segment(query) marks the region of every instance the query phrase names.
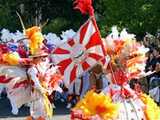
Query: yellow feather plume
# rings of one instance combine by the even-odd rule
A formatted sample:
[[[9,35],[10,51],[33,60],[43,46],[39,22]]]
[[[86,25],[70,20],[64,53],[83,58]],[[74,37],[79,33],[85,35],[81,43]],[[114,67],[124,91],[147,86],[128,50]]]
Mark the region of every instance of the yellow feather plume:
[[[97,114],[104,120],[107,120],[112,119],[117,117],[119,109],[119,104],[116,104],[112,103],[112,101],[110,97],[105,95],[102,93],[98,94],[92,91],[89,91],[83,99],[79,102],[77,104],[73,109],[78,110],[82,110],[85,116],[93,116]]]
[[[140,98],[146,106],[145,112],[146,118],[147,116],[147,120],[160,120],[160,107],[158,107],[154,101],[153,102],[153,98],[152,100],[148,95],[144,94],[143,93],[140,97]]]

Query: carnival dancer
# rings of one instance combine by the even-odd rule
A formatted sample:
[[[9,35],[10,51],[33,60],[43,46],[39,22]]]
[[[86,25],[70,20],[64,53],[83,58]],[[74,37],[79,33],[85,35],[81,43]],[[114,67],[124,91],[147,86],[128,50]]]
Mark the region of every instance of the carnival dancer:
[[[47,97],[47,94],[49,94],[49,90],[47,89],[48,87],[45,80],[46,74],[47,68],[48,70],[46,58],[48,54],[46,53],[39,53],[36,55],[32,56],[33,60],[32,66],[28,69],[28,74],[31,80],[32,83],[33,81],[33,89],[31,95],[34,99],[31,103],[30,111],[31,117],[26,118],[28,119],[28,120],[33,118],[33,120],[35,119],[38,120],[45,120],[51,116],[52,114],[52,107]]]
[[[31,97],[34,98],[34,99],[31,104],[30,111],[31,117],[28,117],[28,119],[32,119],[33,116],[33,119],[40,119],[44,120],[52,117],[52,108],[51,104],[48,99],[47,95],[52,93],[51,92],[53,91],[49,91],[49,82],[51,78],[52,72],[49,70],[51,69],[50,67],[49,60],[46,59],[48,55],[45,51],[46,50],[42,50],[43,46],[43,42],[44,38],[41,32],[41,28],[37,26],[34,26],[26,30],[23,28],[25,32],[25,34],[29,41],[29,46],[31,57],[33,60],[32,66],[28,69],[28,74],[30,78],[33,83],[33,89],[31,93]]]
[[[25,34],[29,41],[29,47],[26,52],[30,54],[30,58],[21,58],[21,57],[14,54],[10,53],[6,45],[4,46],[5,45],[0,46],[2,57],[0,63],[0,83],[4,84],[7,89],[7,96],[9,99],[11,103],[12,109],[12,113],[14,114],[18,114],[18,109],[23,105],[27,103],[31,102],[31,116],[26,119],[38,119],[44,120],[48,118],[51,118],[52,114],[52,107],[48,99],[47,95],[51,94],[52,90],[57,90],[58,86],[57,82],[60,78],[62,76],[59,76],[56,72],[57,67],[53,66],[50,62],[48,58],[48,54],[44,51],[42,51],[42,46],[43,36],[39,27],[35,26],[34,27],[24,30]],[[29,69],[27,68],[30,67]]]
[[[138,43],[135,39],[133,35],[126,33],[128,32],[122,31],[125,32],[120,34],[125,36],[119,36],[119,33],[113,33],[112,32],[112,36],[108,36],[106,39],[107,45],[106,43],[107,52],[108,54],[111,58],[110,62],[108,66],[108,74],[111,74],[110,81],[111,81],[111,85],[110,86],[105,92],[106,97],[105,98],[104,93],[100,93],[98,94],[92,91],[89,91],[83,99],[79,102],[77,104],[73,109],[71,115],[71,119],[74,120],[86,120],[86,118],[89,120],[97,119],[100,120],[110,120],[108,119],[117,120],[159,120],[160,118],[160,109],[152,99],[141,91],[139,86],[136,86],[136,90],[131,89],[128,83],[128,82],[134,78],[140,79],[144,74],[145,64],[146,57],[145,56],[146,52],[148,52],[148,49]],[[119,37],[115,38],[118,34]],[[112,43],[107,43],[110,42]]]

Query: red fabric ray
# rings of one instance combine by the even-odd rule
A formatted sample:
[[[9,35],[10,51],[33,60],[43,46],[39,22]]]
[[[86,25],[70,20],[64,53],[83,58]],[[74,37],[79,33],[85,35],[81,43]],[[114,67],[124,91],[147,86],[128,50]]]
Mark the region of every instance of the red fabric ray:
[[[71,52],[69,51],[61,48],[57,48],[53,53],[54,55],[54,53],[59,54],[69,54]]]
[[[57,64],[59,67],[59,69],[62,75],[63,75],[66,68],[70,63],[71,65],[72,60],[70,58],[65,60],[64,60]]]

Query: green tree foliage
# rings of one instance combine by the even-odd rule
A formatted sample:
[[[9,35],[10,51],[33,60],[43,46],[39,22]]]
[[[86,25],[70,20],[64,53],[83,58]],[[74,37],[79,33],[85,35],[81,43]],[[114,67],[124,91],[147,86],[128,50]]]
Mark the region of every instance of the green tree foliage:
[[[105,30],[109,31],[111,26],[116,25],[121,29],[125,27],[126,28],[128,28],[128,30],[140,36],[141,36],[146,32],[155,33],[158,27],[159,29],[160,27],[160,8],[159,6],[160,0],[98,0],[95,5],[96,10],[99,16],[99,23],[103,34]]]
[[[17,7],[14,6],[17,6],[18,2],[15,0],[0,0],[0,29],[3,28],[7,28],[11,30],[12,31],[16,30],[18,28],[18,24],[17,24],[18,22],[17,17],[15,13],[16,9],[15,10],[14,12],[12,9]]]
[[[73,0],[0,0],[0,28],[7,28],[11,30],[22,29],[19,21],[15,11],[21,13],[22,18],[26,27],[27,28],[34,25],[39,24],[43,24],[48,18],[49,20],[47,25],[43,29],[44,32],[52,32],[59,33],[64,30],[72,28],[76,31],[80,26],[88,17],[88,16],[81,15],[79,11],[73,10]],[[155,33],[158,28],[160,28],[160,0],[94,0],[94,5],[96,18],[101,31],[102,36],[106,36],[106,33],[110,32],[110,28],[114,25],[117,25],[121,29],[125,27],[131,32],[135,33],[139,36],[143,36],[145,32]],[[35,21],[37,17],[39,21]]]

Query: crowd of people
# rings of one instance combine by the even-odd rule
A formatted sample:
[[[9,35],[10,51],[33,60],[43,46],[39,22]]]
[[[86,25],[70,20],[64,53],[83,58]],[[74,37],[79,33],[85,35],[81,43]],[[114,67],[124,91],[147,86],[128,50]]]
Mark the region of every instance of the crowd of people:
[[[151,75],[147,76],[146,79],[148,83],[148,87],[150,96],[159,104],[160,104],[160,33],[159,33],[160,31],[158,31],[155,37],[152,36],[148,34],[144,37],[144,41],[143,41],[145,46],[149,48],[150,50],[147,55],[148,57],[147,62],[146,60],[146,65],[145,70],[146,72],[151,71],[156,72]]]

